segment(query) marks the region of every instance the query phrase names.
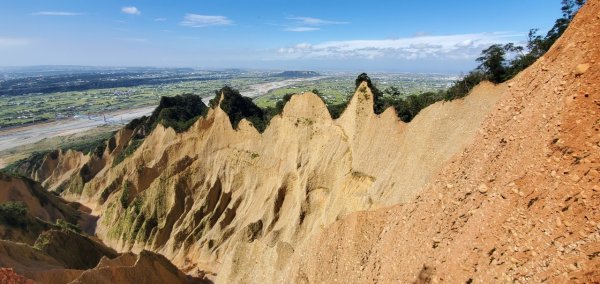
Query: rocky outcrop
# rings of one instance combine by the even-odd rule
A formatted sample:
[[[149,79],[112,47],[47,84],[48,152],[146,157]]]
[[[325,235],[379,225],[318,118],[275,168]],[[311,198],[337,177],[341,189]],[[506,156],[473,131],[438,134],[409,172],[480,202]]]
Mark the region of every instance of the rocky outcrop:
[[[361,85],[340,118],[333,121],[321,98],[311,93],[293,96],[280,115],[273,118],[262,134],[243,118],[236,129],[232,126],[230,117],[220,107],[212,108],[187,131],[179,133],[159,125],[149,134],[132,154],[119,163],[112,162],[130,141],[132,130],[122,129],[109,143],[102,157],[105,166],[78,190],[65,190],[62,195],[90,206],[100,217],[97,234],[108,245],[122,251],[151,250],[165,255],[180,267],[192,270],[199,269],[215,273],[224,281],[238,281],[242,279],[271,280],[283,277],[298,249],[323,228],[355,211],[374,209],[409,200],[456,153],[469,144],[484,118],[506,87],[487,84],[478,87],[465,99],[449,102],[440,102],[425,109],[410,123],[400,122],[392,108],[377,116],[373,111],[373,96],[366,84]],[[45,176],[63,177],[67,171],[61,169]],[[46,178],[47,185],[55,184],[64,178]]]

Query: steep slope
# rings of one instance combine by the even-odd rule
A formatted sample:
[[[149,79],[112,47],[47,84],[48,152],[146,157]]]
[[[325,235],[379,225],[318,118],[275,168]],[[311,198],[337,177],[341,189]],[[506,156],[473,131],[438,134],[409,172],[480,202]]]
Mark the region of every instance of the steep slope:
[[[243,98],[220,96],[212,108],[183,133],[159,124],[151,132],[135,127],[120,130],[101,153],[94,156],[73,152],[59,152],[55,158],[47,157],[31,173],[67,198],[89,205],[100,218],[96,233],[106,244],[120,251],[151,251],[162,254],[186,272],[201,276],[207,271],[218,282],[388,282],[435,281],[464,282],[596,280],[599,246],[598,215],[598,113],[598,1],[589,1],[565,35],[542,59],[511,81],[503,85],[481,84],[466,98],[450,102],[439,102],[425,109],[409,123],[399,122],[392,108],[377,116],[373,112],[373,93],[363,81],[340,119],[332,120],[320,97],[310,93],[293,96],[280,115],[276,116],[266,128],[242,110],[252,102]],[[115,276],[108,281],[132,281],[122,269],[139,276],[130,256],[122,258],[116,268],[99,267],[89,275],[101,275],[100,271],[113,271]]]
[[[78,211],[82,206],[76,203],[69,203],[43,189],[39,183],[26,178],[0,173],[0,283],[26,283],[13,281],[30,279],[38,283],[67,283],[78,280],[81,275],[86,283],[109,282],[110,279],[127,279],[131,282],[140,281],[150,277],[154,282],[143,281],[147,283],[201,283],[202,278],[192,278],[184,274],[163,257],[148,253],[143,253],[138,256],[131,254],[136,260],[131,266],[111,265],[112,268],[102,272],[102,278],[95,272],[101,259],[105,262],[110,262],[109,258],[116,258],[118,254],[95,239],[78,233],[79,227],[73,225],[79,223],[80,227],[87,228],[94,232],[95,220],[91,215]],[[12,270],[3,269],[8,267]]]
[[[118,254],[113,250],[98,242],[88,237],[69,230],[58,230],[54,229],[43,232],[38,238],[34,246],[36,249],[47,254],[62,263],[64,267],[71,269],[89,269],[95,267],[102,257],[115,258]]]
[[[480,283],[503,282],[522,282],[597,283],[600,279],[600,173],[600,68],[600,1],[590,0],[580,11],[564,35],[545,56],[504,86],[508,87],[484,122],[473,143],[453,159],[423,191],[406,204],[368,212],[355,213],[328,228],[313,240],[294,261],[299,263],[287,279],[299,282],[418,282]]]
[[[339,119],[333,121],[319,96],[309,93],[292,97],[281,115],[274,118],[262,134],[257,132],[247,120],[241,120],[237,129],[233,128],[229,116],[219,107],[213,108],[186,132],[180,133],[160,125],[144,139],[135,152],[118,164],[112,162],[134,134],[130,128],[119,131],[103,152],[105,167],[83,185],[75,182],[75,190],[68,186],[62,195],[93,207],[94,212],[101,215],[96,233],[108,245],[123,251],[148,249],[163,254],[188,271],[198,268],[216,273],[224,281],[279,279],[290,265],[289,260],[308,239],[322,228],[355,211],[372,209],[409,200],[441,167],[449,159],[471,141],[484,118],[506,87],[481,84],[467,99],[435,104],[426,109],[409,124],[399,121],[392,108],[378,116],[373,113],[373,96],[364,83],[357,90],[346,110]],[[75,170],[64,167],[48,167],[52,172],[38,172],[38,176],[63,177],[70,172],[82,172],[76,166]],[[69,177],[44,180],[49,187],[59,187],[52,180],[65,181]]]
[[[39,183],[25,178],[9,175],[4,173],[0,173],[0,239],[5,239],[33,244],[41,232],[52,228],[57,220],[61,220],[74,224],[86,225],[90,218],[79,212],[74,207],[78,204],[70,204],[44,190]]]
[[[105,283],[109,284],[116,283],[155,283],[159,284],[168,283],[213,283],[208,280],[204,280],[199,278],[194,278],[186,275],[180,271],[163,256],[147,251],[143,251],[138,255],[130,254],[124,254],[113,260],[103,259],[96,268],[84,272],[78,277],[70,283]]]
[[[33,247],[24,244],[0,240],[0,267],[8,267],[12,269],[11,273],[14,278],[25,278],[30,279],[36,283],[156,283],[212,283],[204,279],[187,276],[162,256],[143,250],[138,256],[131,253],[120,255],[112,259],[104,257],[90,268],[85,262],[90,260],[83,258],[84,262],[77,264],[66,264]],[[81,270],[68,268],[84,264],[88,269]],[[85,251],[90,251],[88,245],[76,247]],[[63,253],[69,252],[67,246],[62,246]],[[72,255],[78,252],[71,250]],[[76,239],[71,236],[72,241]]]

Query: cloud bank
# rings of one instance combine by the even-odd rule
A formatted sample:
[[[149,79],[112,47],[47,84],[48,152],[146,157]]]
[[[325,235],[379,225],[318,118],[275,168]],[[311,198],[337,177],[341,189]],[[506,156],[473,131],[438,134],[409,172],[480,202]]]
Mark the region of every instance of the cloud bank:
[[[281,57],[289,59],[301,59],[305,58],[316,59],[343,59],[348,58],[369,59],[390,58],[410,60],[425,59],[469,59],[477,57],[483,48],[496,43],[506,43],[520,39],[524,35],[520,34],[499,32],[493,33],[461,34],[437,36],[422,36],[396,39],[362,40],[332,41],[317,44],[301,43],[294,46],[278,48],[277,52]]]

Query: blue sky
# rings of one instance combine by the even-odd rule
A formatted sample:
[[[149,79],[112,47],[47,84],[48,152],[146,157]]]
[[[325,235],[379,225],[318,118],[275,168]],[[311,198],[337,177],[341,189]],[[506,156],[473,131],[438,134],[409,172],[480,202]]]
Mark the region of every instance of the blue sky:
[[[522,42],[529,29],[536,27],[545,32],[560,15],[560,0],[448,1],[370,1],[340,1],[336,0],[246,1],[219,0],[135,1],[98,0],[94,1],[58,0],[0,0],[0,66],[59,65],[196,67],[201,68],[303,69],[320,70],[438,72],[464,72],[475,66],[474,60],[481,49],[493,43]]]

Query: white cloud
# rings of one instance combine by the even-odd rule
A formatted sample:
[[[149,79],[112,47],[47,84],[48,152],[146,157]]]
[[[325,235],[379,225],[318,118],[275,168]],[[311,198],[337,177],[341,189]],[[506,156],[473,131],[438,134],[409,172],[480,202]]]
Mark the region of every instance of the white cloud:
[[[469,59],[477,57],[482,50],[492,44],[499,43],[505,43],[521,39],[522,34],[506,33],[480,33],[476,34],[464,34],[437,36],[424,36],[394,39],[331,41],[312,45],[304,43],[289,47],[283,47],[276,50],[279,55],[289,59],[308,58],[360,58],[365,59],[392,58],[412,60],[421,59]]]
[[[231,20],[224,16],[214,15],[186,14],[183,21],[179,24],[183,25],[181,26],[196,27],[221,26],[226,25],[230,25],[234,23]]]
[[[320,30],[320,28],[316,27],[309,27],[302,26],[298,27],[288,27],[284,29],[284,31],[297,32],[304,32]]]
[[[310,17],[289,17],[286,19],[295,21],[299,24],[302,25],[315,26],[344,24],[348,24],[348,22],[333,21],[316,18]]]
[[[157,22],[164,22],[168,20],[166,18],[158,17],[160,18],[155,18],[154,21]]]
[[[63,11],[38,11],[40,12],[35,12],[30,15],[37,16],[77,16],[84,15],[84,13],[69,12]]]
[[[296,32],[301,32],[316,31],[321,29],[320,26],[331,25],[335,25],[348,24],[348,22],[333,21],[310,17],[287,17],[286,19],[291,22],[285,25],[283,31]]]
[[[137,7],[131,6],[127,6],[129,7],[125,7],[121,8],[121,12],[126,13],[124,14],[136,15],[140,15],[141,13],[141,12]]]
[[[20,47],[30,45],[31,41],[30,39],[26,38],[14,38],[0,37],[0,48],[9,47]]]

